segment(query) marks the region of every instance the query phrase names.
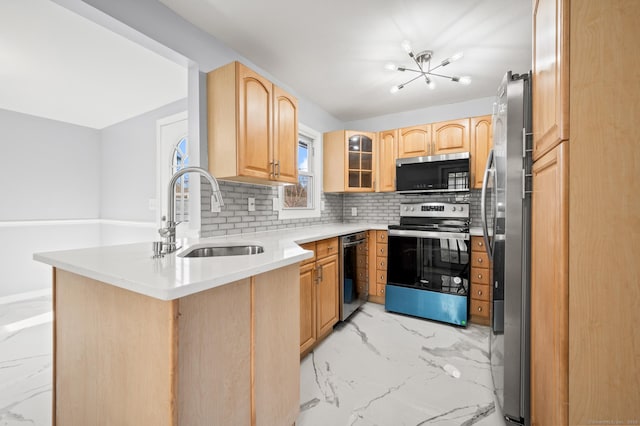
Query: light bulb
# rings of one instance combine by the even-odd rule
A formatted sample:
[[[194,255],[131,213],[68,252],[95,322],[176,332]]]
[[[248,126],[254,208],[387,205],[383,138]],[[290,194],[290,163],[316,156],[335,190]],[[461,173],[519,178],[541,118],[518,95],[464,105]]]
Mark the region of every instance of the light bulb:
[[[397,86],[392,86],[390,90],[390,93],[393,94],[397,93],[399,91],[400,87],[396,85]]]
[[[387,63],[386,65],[385,63],[385,69],[393,71],[397,70],[397,66],[395,64],[391,63]]]
[[[434,82],[432,81],[434,80],[429,80],[427,83],[428,88],[432,90],[434,90],[436,86]]]
[[[404,52],[411,53],[412,51],[411,43],[407,40],[404,40],[401,44],[401,47],[406,51]]]
[[[471,77],[467,76],[463,76],[459,78],[459,82],[464,85],[469,85],[471,82]]]
[[[451,62],[457,61],[463,57],[463,52],[457,52],[457,53],[450,57],[449,60]]]

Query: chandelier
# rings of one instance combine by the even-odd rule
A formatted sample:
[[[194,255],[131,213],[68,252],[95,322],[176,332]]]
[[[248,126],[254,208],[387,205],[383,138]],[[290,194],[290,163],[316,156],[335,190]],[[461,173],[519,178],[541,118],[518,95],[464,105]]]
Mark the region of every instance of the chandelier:
[[[433,78],[434,76],[444,78],[454,82],[466,85],[470,84],[471,80],[470,76],[450,76],[433,72],[463,57],[462,51],[450,57],[445,59],[438,64],[432,67],[431,61],[433,56],[433,51],[427,50],[414,54],[410,43],[405,40],[401,45],[415,63],[418,69],[399,66],[392,63],[386,64],[385,68],[391,70],[395,70],[403,72],[408,71],[416,73],[417,75],[403,83],[392,87],[390,90],[391,93],[396,93],[410,83],[423,77],[429,89],[434,89],[435,85]]]

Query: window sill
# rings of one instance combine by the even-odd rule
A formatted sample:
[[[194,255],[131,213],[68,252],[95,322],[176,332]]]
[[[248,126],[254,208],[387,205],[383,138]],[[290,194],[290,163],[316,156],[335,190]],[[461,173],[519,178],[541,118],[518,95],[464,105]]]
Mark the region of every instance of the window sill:
[[[318,218],[322,215],[319,209],[282,209],[278,211],[278,220],[293,219],[314,218]]]

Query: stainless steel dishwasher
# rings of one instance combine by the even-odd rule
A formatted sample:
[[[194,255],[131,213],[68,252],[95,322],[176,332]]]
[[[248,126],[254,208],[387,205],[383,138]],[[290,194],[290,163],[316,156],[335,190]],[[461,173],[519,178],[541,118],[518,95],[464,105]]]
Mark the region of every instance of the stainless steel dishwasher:
[[[340,237],[340,284],[339,282],[341,306],[340,307],[340,320],[343,321],[346,319],[363,304],[368,300],[367,263],[367,237],[366,232],[360,232]]]

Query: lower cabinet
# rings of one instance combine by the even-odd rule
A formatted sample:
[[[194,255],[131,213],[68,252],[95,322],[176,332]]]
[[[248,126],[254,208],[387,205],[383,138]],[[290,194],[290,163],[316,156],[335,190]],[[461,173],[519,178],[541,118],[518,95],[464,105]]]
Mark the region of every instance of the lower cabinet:
[[[381,304],[385,304],[385,292],[387,280],[387,260],[388,234],[386,230],[370,230],[369,235],[369,301]]]
[[[471,236],[472,254],[471,268],[470,291],[470,321],[477,324],[487,325],[491,325],[491,277],[490,279],[491,269],[490,264],[483,237]]]
[[[314,251],[314,257],[303,262],[300,267],[300,356],[304,355],[310,351],[316,343],[328,335],[339,320],[339,276],[338,251],[338,238],[332,238],[301,245],[304,249]]]

